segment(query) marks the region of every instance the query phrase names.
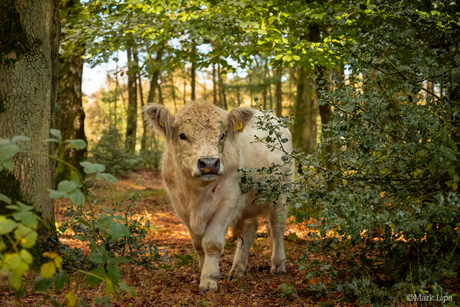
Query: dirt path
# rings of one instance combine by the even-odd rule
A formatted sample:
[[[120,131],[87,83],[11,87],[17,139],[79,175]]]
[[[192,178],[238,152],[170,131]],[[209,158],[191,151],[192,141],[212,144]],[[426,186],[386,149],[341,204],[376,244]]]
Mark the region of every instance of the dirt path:
[[[315,292],[307,290],[311,281],[305,279],[307,272],[298,270],[296,260],[308,250],[307,232],[305,226],[297,224],[288,225],[287,234],[294,231],[301,240],[294,242],[285,239],[286,255],[286,274],[278,277],[270,274],[270,243],[263,220],[258,230],[258,237],[253,245],[249,258],[248,275],[240,280],[228,282],[225,277],[231,267],[236,242],[228,234],[225,249],[220,261],[219,291],[202,293],[199,290],[199,275],[195,255],[187,229],[173,213],[163,187],[160,174],[149,170],[140,170],[124,178],[120,178],[118,185],[96,181],[90,178],[89,182],[92,191],[99,201],[98,207],[109,206],[113,203],[124,200],[136,190],[140,190],[142,196],[135,204],[133,210],[138,212],[135,217],[143,217],[151,222],[147,241],[155,243],[160,249],[167,250],[171,261],[156,264],[156,269],[148,270],[136,266],[123,267],[122,278],[127,284],[134,287],[137,295],[135,300],[125,293],[115,293],[109,306],[314,306],[320,301],[337,299],[339,293],[332,293],[327,297],[317,298]],[[7,291],[10,302],[17,306],[50,306],[41,304],[41,296],[32,293],[31,288],[22,300],[15,300],[12,291]],[[75,293],[78,297],[95,306],[93,298],[103,296],[103,287],[93,288],[82,284]],[[67,200],[57,200],[55,204],[56,220],[59,225],[66,220],[63,215],[69,204]],[[87,247],[79,241],[70,239],[70,236],[62,236],[61,241],[66,244],[87,251]],[[178,265],[181,261],[176,256],[192,255],[192,265]],[[56,297],[60,302],[64,302],[62,290]],[[353,306],[339,303],[335,306]],[[33,273],[29,280],[34,280]]]

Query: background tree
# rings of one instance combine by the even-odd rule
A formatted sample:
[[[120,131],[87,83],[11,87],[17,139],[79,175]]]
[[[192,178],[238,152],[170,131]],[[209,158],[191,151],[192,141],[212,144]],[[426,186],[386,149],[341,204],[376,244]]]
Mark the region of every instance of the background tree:
[[[78,46],[71,51],[67,51],[64,56],[60,56],[59,63],[58,111],[57,117],[62,135],[64,140],[72,140],[79,139],[87,141],[84,128],[85,113],[84,112],[82,102],[83,95],[82,90],[82,78],[84,62],[83,56],[84,52],[82,46]],[[77,150],[66,143],[60,150],[59,157],[77,168],[81,174],[84,174],[83,169],[79,162],[85,161],[87,154],[87,148]],[[60,3],[60,13],[61,23],[67,24],[63,32],[65,33],[67,27],[71,28],[72,24],[71,19],[78,18],[78,14],[81,9],[81,5],[79,0],[70,0]],[[71,178],[71,169],[62,163],[58,163],[56,171],[56,178],[57,182]]]

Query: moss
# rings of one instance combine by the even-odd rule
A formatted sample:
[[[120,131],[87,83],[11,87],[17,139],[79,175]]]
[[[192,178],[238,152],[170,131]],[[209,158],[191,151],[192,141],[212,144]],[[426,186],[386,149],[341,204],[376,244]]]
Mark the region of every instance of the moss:
[[[38,244],[28,250],[33,255],[34,262],[34,266],[38,266],[47,261],[42,255],[44,252],[53,249],[49,242],[54,242],[58,240],[51,237],[56,237],[54,225],[41,224],[37,230],[39,238]],[[10,198],[13,202],[13,203],[18,201],[28,205],[32,206],[25,198],[20,186],[20,183],[11,172],[4,170],[0,171],[0,192]],[[13,210],[6,208],[7,203],[0,201],[0,215],[8,215],[13,213]],[[42,214],[34,208],[32,212],[41,218]]]
[[[15,1],[13,0],[2,0],[0,4],[0,38],[1,36],[0,45],[0,64],[7,64],[16,62],[23,54],[31,52],[34,44],[39,42],[33,42],[28,36],[21,23],[21,18],[19,13],[16,8]]]

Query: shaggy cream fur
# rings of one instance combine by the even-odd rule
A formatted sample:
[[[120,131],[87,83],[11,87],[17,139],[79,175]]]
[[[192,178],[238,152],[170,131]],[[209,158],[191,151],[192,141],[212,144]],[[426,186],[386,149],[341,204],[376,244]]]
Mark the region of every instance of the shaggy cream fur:
[[[258,168],[269,167],[272,162],[282,164],[281,159],[283,153],[279,150],[270,151],[264,144],[254,143],[254,134],[263,139],[267,133],[256,129],[254,118],[263,114],[246,107],[235,108],[228,112],[208,102],[188,102],[176,115],[172,115],[163,105],[149,104],[143,110],[148,116],[149,124],[166,135],[166,146],[162,159],[162,176],[173,207],[177,215],[187,227],[198,255],[199,267],[201,271],[200,290],[217,290],[219,274],[219,258],[223,250],[227,231],[231,227],[234,234],[239,238],[232,268],[229,274],[229,280],[241,276],[246,270],[249,252],[258,226],[257,217],[263,215],[267,216],[272,240],[271,272],[278,275],[285,271],[284,235],[287,212],[284,196],[279,199],[276,207],[271,203],[252,205],[256,191],[251,191],[247,194],[241,193],[238,169],[245,167]],[[210,175],[200,173],[196,162],[201,158],[220,159],[219,173]],[[283,138],[290,140],[282,146],[288,151],[293,151],[290,131],[282,127]],[[279,179],[291,183],[293,172],[290,168],[290,175]]]

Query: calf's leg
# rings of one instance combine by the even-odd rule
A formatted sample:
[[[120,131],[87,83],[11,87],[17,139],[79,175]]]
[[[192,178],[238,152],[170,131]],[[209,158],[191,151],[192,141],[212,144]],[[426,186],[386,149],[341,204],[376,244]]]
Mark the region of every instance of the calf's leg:
[[[237,247],[233,261],[232,269],[230,270],[228,280],[230,281],[237,278],[242,277],[246,269],[248,262],[248,258],[252,244],[254,240],[254,236],[258,226],[257,218],[253,218],[242,222],[237,224],[235,227],[236,228],[242,227],[238,229],[234,232],[242,234],[238,238]]]
[[[192,242],[193,246],[197,253],[199,267],[200,273],[202,270],[205,258],[205,253],[202,244],[202,237],[191,233]]]
[[[271,233],[272,241],[271,271],[272,274],[280,275],[285,272],[285,261],[284,240],[284,236],[286,225],[286,220],[288,208],[285,204],[285,197],[283,196],[277,203],[276,207],[273,207],[269,214],[268,220]]]

